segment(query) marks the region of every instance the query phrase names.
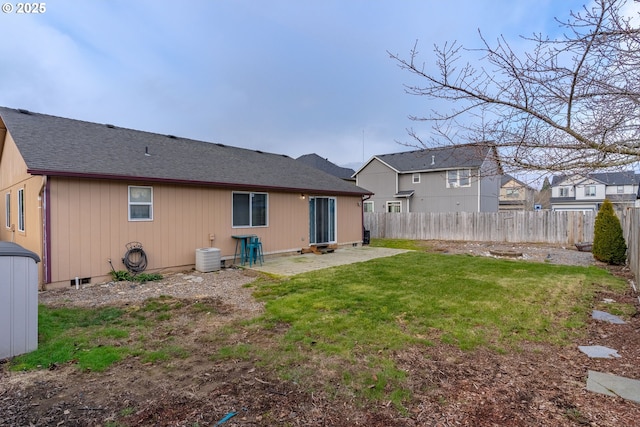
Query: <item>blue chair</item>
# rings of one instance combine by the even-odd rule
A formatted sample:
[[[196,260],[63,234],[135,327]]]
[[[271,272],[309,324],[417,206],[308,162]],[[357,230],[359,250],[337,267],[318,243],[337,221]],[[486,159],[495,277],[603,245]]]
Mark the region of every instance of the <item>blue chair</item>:
[[[254,236],[249,239],[246,250],[246,255],[249,261],[249,266],[251,267],[253,263],[261,262],[260,263],[261,266],[264,260],[263,257],[262,243],[258,236]]]

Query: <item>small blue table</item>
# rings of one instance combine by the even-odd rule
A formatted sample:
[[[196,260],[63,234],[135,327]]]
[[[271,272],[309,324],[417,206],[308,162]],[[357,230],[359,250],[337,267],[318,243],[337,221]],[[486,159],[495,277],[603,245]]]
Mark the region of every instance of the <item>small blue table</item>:
[[[234,264],[235,266],[237,256],[240,255],[241,265],[244,265],[247,257],[247,250],[246,252],[247,245],[251,237],[258,237],[254,234],[249,234],[245,235],[232,235],[231,237],[236,240],[236,245],[234,253]]]

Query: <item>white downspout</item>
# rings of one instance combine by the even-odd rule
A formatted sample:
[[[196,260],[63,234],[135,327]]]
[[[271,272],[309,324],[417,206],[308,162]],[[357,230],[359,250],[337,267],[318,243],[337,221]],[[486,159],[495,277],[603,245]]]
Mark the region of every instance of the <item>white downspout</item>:
[[[481,184],[480,173],[478,169],[478,212],[480,212],[481,206]]]

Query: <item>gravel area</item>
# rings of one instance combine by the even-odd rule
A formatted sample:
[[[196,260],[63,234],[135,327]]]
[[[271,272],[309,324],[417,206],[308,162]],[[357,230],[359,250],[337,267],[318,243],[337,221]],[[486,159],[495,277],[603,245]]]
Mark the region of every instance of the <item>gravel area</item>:
[[[97,307],[111,305],[121,305],[138,304],[149,298],[157,297],[164,295],[173,297],[194,299],[203,298],[218,298],[223,304],[231,306],[240,312],[259,312],[263,309],[263,305],[252,297],[252,290],[245,286],[255,280],[256,274],[250,271],[228,268],[216,272],[204,273],[196,271],[190,271],[186,273],[172,273],[163,275],[163,280],[142,283],[125,281],[83,285],[78,290],[74,287],[39,292],[39,302],[46,305],[55,306],[69,305],[87,307]]]
[[[470,242],[438,241],[432,241],[433,248],[441,253],[458,254],[468,254],[476,256],[483,256],[501,258],[510,258],[536,262],[543,262],[556,264],[583,266],[596,265],[597,261],[593,257],[592,252],[583,252],[579,251],[573,246],[525,243]]]

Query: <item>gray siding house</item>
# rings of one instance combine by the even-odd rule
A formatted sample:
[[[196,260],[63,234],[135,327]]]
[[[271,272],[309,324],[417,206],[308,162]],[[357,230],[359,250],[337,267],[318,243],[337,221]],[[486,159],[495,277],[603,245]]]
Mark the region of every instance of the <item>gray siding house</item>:
[[[379,155],[373,157],[360,168],[355,174],[357,185],[374,193],[372,197],[364,202],[365,212],[493,212],[499,210],[499,194],[501,182],[501,168],[494,148],[491,144],[481,143]]]

